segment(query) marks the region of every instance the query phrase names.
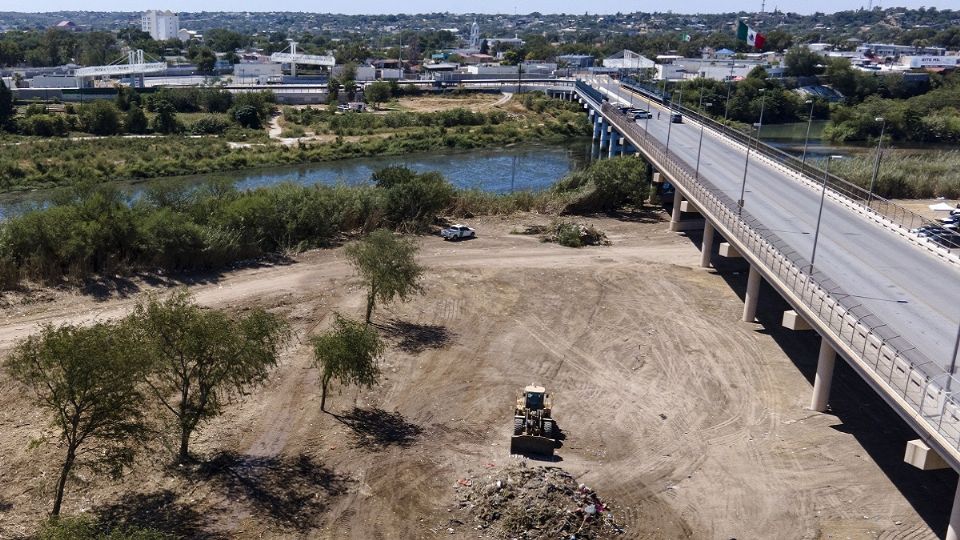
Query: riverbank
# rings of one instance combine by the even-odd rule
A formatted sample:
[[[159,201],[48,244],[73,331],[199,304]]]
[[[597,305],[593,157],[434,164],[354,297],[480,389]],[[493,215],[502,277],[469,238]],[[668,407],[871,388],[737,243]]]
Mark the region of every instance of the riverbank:
[[[346,114],[332,116],[328,121],[334,124],[332,141],[286,145],[276,142],[260,142],[238,145],[219,137],[192,138],[176,136],[135,139],[111,137],[88,140],[23,140],[20,144],[0,146],[0,191],[14,191],[89,183],[156,178],[233,171],[256,167],[313,163],[359,157],[403,155],[440,149],[467,149],[493,147],[532,141],[548,143],[564,141],[589,134],[588,122],[582,112],[571,103],[536,96],[528,100],[511,100],[509,112],[498,110],[479,112],[457,109],[434,113]]]

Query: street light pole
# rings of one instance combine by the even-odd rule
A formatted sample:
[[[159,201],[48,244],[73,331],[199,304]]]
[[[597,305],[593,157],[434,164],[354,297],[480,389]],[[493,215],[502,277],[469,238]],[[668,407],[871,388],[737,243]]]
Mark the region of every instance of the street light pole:
[[[805,163],[805,159],[807,151],[809,137],[812,121],[812,117],[814,105],[814,100],[810,99],[805,102],[810,104],[810,108],[808,116],[808,124],[806,132],[803,150],[801,165],[801,172]]]
[[[672,96],[668,104],[668,130],[666,142],[666,148],[665,153],[666,157],[669,157],[669,146],[672,127],[673,101]],[[666,88],[666,83],[663,87]]]
[[[946,387],[946,391],[951,391],[951,385],[954,373],[955,373],[957,356],[960,351],[960,329],[958,329],[957,337],[955,343],[951,357],[949,372]]]
[[[873,193],[878,175],[881,157],[881,146],[885,128],[885,118],[881,117],[876,117],[875,121],[882,122],[881,130],[877,148],[877,154],[875,160],[874,169],[868,193],[867,204],[868,209],[870,208],[870,204],[872,200]]]
[[[748,138],[743,177],[741,187],[740,197],[737,202],[738,206],[738,216],[742,214],[742,209],[744,205],[745,191],[745,184],[747,176],[750,152],[751,146]],[[759,126],[762,127],[762,121],[765,103],[765,99],[766,95],[763,88],[759,90],[763,95],[761,102],[761,109],[759,122]],[[758,126],[757,139],[759,145],[759,128]]]
[[[729,101],[731,94],[733,78],[734,69],[735,65],[735,60],[731,60],[731,65],[730,74],[728,78],[727,85],[727,93],[725,107],[724,121],[721,127],[722,134],[725,134],[729,111]]]
[[[699,181],[699,169],[701,157],[703,136],[704,134],[704,128],[705,124],[702,117],[700,120],[701,126],[698,147],[697,159],[696,163],[695,176],[695,181]],[[700,108],[700,113],[703,117],[703,108],[702,95],[701,93]],[[708,102],[706,106],[710,107],[713,104]]]
[[[825,199],[825,193],[827,184],[829,167],[832,160],[841,158],[843,156],[827,156],[827,161],[825,165],[823,179],[821,194],[820,204],[813,242],[813,247],[810,262],[810,276],[812,277],[814,270],[814,266],[822,217]]]

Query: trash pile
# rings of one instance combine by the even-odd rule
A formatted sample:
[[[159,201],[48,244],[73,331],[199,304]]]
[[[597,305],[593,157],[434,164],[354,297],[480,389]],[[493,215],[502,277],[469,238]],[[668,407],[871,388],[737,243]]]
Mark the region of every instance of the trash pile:
[[[609,538],[624,533],[623,529],[615,523],[611,510],[592,489],[576,482],[572,476],[557,467],[526,467],[524,461],[485,477],[459,481],[457,487],[460,492],[459,507],[477,520],[479,530],[489,529],[502,538],[583,540]]]

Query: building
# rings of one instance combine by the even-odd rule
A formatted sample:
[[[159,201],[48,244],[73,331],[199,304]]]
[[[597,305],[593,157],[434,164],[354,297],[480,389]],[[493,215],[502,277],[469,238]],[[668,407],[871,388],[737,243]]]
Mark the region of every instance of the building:
[[[655,68],[655,62],[635,52],[625,49],[603,60],[603,67],[619,69],[635,70],[646,69],[651,69]]]
[[[179,40],[185,43],[189,41],[194,40],[202,42],[204,36],[196,31],[180,28],[177,33],[177,36]]]
[[[557,57],[557,60],[562,63],[571,68],[577,68],[579,69],[593,67],[596,59],[591,55],[567,54],[569,55],[562,55]]]
[[[141,18],[141,27],[142,31],[149,33],[154,40],[161,40],[178,39],[179,25],[179,15],[168,10],[164,11],[151,10],[144,13]]]
[[[946,54],[946,49],[941,47],[923,47],[903,45],[868,43],[864,43],[855,50],[863,56],[872,57],[887,57],[896,58],[906,55],[941,56]]]
[[[278,63],[268,62],[253,62],[247,63],[239,63],[234,65],[234,80],[242,84],[244,83],[265,84],[269,82],[275,81],[282,77],[282,65]]]
[[[911,69],[942,68],[952,69],[960,67],[960,56],[901,56],[900,60],[900,64]]]

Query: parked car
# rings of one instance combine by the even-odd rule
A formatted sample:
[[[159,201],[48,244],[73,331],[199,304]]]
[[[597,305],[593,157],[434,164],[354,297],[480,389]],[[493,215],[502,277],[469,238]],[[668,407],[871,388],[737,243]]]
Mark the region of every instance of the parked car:
[[[440,235],[446,240],[459,240],[467,238],[475,238],[475,230],[469,227],[461,224],[457,224],[441,230]]]

